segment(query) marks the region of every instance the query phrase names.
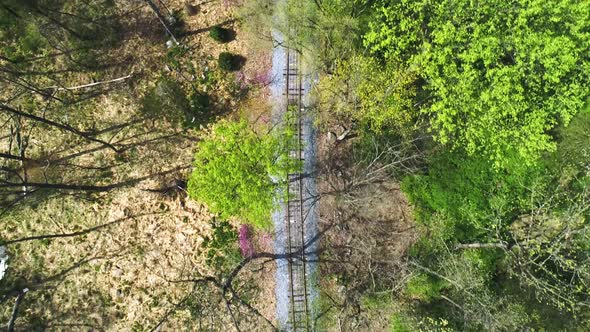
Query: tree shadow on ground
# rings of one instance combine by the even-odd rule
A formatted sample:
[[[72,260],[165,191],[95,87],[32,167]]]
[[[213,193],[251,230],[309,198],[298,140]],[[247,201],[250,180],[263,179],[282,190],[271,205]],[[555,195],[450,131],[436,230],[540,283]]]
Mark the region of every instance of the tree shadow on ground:
[[[185,31],[182,35],[182,37],[184,37],[196,35],[201,33],[210,31],[212,29],[216,26],[224,26],[229,25],[237,21],[237,19],[230,19],[217,24],[211,25],[211,26],[194,30]],[[225,29],[229,32],[230,30],[233,34],[233,38],[230,41],[235,39],[235,31],[232,29]]]

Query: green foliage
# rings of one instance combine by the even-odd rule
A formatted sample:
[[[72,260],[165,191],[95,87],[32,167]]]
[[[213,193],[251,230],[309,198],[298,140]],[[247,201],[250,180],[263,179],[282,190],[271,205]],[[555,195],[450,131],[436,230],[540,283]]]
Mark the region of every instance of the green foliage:
[[[25,34],[22,40],[21,49],[24,56],[28,56],[36,54],[40,50],[44,47],[46,42],[41,35],[36,25],[29,23],[26,27]]]
[[[324,295],[322,294],[316,298],[312,305],[312,310],[323,313],[322,315],[318,315],[316,320],[315,325],[316,330],[321,331],[326,331],[330,330],[336,326],[338,319],[336,310],[334,308],[334,303],[330,300],[329,295]]]
[[[393,300],[391,294],[386,292],[387,293],[373,293],[367,294],[363,297],[361,302],[363,307],[369,309],[377,309],[391,307],[393,304]]]
[[[292,173],[301,167],[300,162],[295,161],[288,158],[288,152],[292,149],[293,134],[289,129],[260,136],[251,129],[245,121],[234,122],[222,121],[211,128],[209,133],[197,146],[197,151],[195,155],[194,168],[188,182],[188,193],[191,198],[206,203],[211,211],[218,214],[225,219],[233,217],[239,218],[257,227],[262,228],[270,226],[270,214],[274,206],[274,197],[278,189],[284,187],[287,173]]]
[[[557,315],[571,312],[578,315],[590,292],[585,284],[590,278],[587,231],[588,227],[587,200],[590,187],[575,177],[564,180],[562,174],[546,175],[547,169],[530,170],[512,179],[506,174],[491,173],[492,177],[481,182],[474,181],[473,173],[462,168],[455,168],[454,172],[407,178],[402,187],[410,192],[410,199],[417,203],[421,219],[429,230],[413,249],[413,254],[431,269],[444,271],[443,275],[456,283],[450,284],[460,291],[464,285],[479,284],[481,295],[477,295],[487,307],[503,305],[511,309],[504,312],[498,311],[496,320],[503,322],[502,315],[508,315],[510,321],[521,321],[527,324],[545,326],[548,322],[536,318],[539,312],[549,315]],[[461,256],[453,255],[450,261],[435,263],[444,254],[457,243],[502,243],[506,248],[472,249],[463,249]],[[481,310],[482,303],[471,303],[473,310]],[[519,287],[506,287],[508,280],[518,283]],[[578,324],[583,320],[579,318],[571,323]],[[463,296],[459,291],[455,296]]]
[[[449,322],[442,318],[423,317],[421,318],[411,317],[406,313],[400,313],[391,317],[390,324],[390,332],[409,332],[413,331],[424,332],[452,332],[457,330],[449,326]]]
[[[509,217],[518,211],[521,202],[528,194],[527,188],[535,183],[542,180],[543,171],[541,167],[524,167],[519,162],[518,158],[504,158],[510,161],[509,168],[502,172],[495,171],[490,163],[486,158],[471,156],[457,152],[442,152],[431,159],[428,174],[407,176],[402,183],[402,190],[407,194],[410,201],[416,206],[419,221],[427,223],[431,220],[431,214],[436,213],[442,216],[445,223],[444,233],[451,237],[468,241],[478,238],[489,231],[490,227],[495,227],[494,221],[491,217],[499,213],[504,217]]]
[[[564,168],[572,168],[575,173],[583,172],[590,172],[590,103],[586,109],[578,113],[572,120],[568,126],[561,126],[557,131],[557,151],[556,155],[558,164],[557,167]]]
[[[315,57],[313,64],[318,66],[322,69],[328,71],[332,69],[337,60],[350,58],[362,44],[361,38],[367,27],[366,20],[371,11],[372,0],[325,0],[320,3],[309,0],[304,1],[291,1],[282,3],[276,10],[282,15],[276,27],[285,34],[288,43],[299,46],[309,50],[308,55]],[[289,22],[300,21],[309,22],[309,24],[300,24],[297,29],[291,29]]]
[[[441,290],[448,287],[448,283],[424,273],[419,274],[414,276],[410,279],[406,285],[405,291],[408,296],[412,298],[418,299],[425,302],[429,302],[440,297]]]
[[[212,225],[212,232],[211,236],[206,236],[201,245],[206,252],[206,264],[218,271],[222,271],[226,268],[229,268],[238,263],[241,257],[237,244],[238,238],[238,233],[228,221],[219,221],[213,220]]]
[[[169,65],[171,69],[178,70],[182,70],[185,63],[182,61],[189,56],[188,54],[189,50],[188,48],[180,45],[176,45],[168,49],[166,56],[166,63]]]
[[[412,332],[413,330],[410,325],[405,318],[400,314],[396,314],[391,317],[390,322],[390,331],[393,332]]]
[[[230,32],[229,30],[222,27],[218,25],[214,26],[213,26],[209,32],[209,36],[214,40],[220,43],[225,43],[230,41],[230,36],[231,38]]]
[[[207,122],[211,115],[209,111],[210,101],[209,96],[205,94],[201,93],[197,91],[193,91],[189,96],[189,108],[190,112],[186,114],[184,125],[188,127],[193,127],[199,124]]]
[[[219,54],[218,61],[218,65],[221,70],[228,71],[233,71],[237,70],[239,66],[238,61],[239,60],[237,56],[231,53],[227,52],[223,52]]]
[[[485,5],[467,0],[459,1],[405,0],[388,3],[379,10],[379,14],[371,24],[371,32],[366,35],[365,43],[373,52],[389,61],[415,69],[425,83],[424,87],[431,95],[432,101],[423,107],[423,113],[429,115],[432,128],[438,141],[466,150],[470,155],[482,154],[491,161],[496,168],[506,166],[505,155],[518,155],[524,164],[533,164],[543,151],[555,150],[555,145],[547,132],[561,122],[567,124],[580,109],[590,92],[586,88],[590,82],[590,59],[587,51],[590,37],[586,32],[590,26],[590,7],[586,3],[569,0],[554,1],[550,6],[543,0],[488,1]]]
[[[332,75],[328,75],[323,78],[319,86],[321,108],[331,110],[327,116],[333,117],[335,114],[346,119],[348,118],[358,122],[361,128],[367,128],[372,131],[380,134],[383,130],[394,130],[399,133],[407,133],[412,126],[416,115],[412,108],[416,94],[415,82],[416,78],[414,74],[393,63],[382,64],[373,58],[364,56],[354,56],[350,59],[338,61]]]

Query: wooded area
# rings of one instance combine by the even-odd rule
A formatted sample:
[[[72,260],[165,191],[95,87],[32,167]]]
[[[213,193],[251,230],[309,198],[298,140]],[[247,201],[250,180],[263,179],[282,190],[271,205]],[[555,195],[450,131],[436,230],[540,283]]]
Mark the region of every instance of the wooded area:
[[[301,163],[289,158],[295,132],[270,122],[269,75],[276,30],[285,34],[284,45],[301,50],[304,68],[319,78],[311,93],[319,146],[316,178],[321,231],[308,247],[318,246],[319,299],[313,305],[313,331],[581,331],[590,329],[590,0],[494,0],[483,3],[465,0],[228,0],[224,1],[0,0],[0,320],[7,331],[78,330],[140,331],[275,331],[275,261],[289,258],[274,252],[271,217],[290,174],[302,168]]]

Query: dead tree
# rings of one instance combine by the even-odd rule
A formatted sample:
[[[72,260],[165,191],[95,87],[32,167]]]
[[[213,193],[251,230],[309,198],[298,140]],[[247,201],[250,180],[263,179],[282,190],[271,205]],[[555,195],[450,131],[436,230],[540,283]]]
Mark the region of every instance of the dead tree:
[[[53,127],[76,135],[90,141],[99,143],[118,153],[120,150],[110,143],[94,137],[73,127],[69,125],[60,123],[41,117],[25,112],[16,109],[4,103],[0,103],[0,109],[6,113],[11,115],[15,115]]]
[[[151,9],[156,15],[158,19],[163,26],[167,33],[169,35],[176,45],[180,44],[179,43],[177,39],[174,35],[171,29],[166,22],[166,18],[164,17],[156,4],[151,0],[144,0],[149,6]]]

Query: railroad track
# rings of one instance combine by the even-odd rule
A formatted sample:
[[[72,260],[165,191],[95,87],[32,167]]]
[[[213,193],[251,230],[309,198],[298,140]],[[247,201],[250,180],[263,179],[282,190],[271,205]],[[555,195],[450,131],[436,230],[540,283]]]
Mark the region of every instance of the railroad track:
[[[310,331],[310,305],[308,301],[309,296],[305,241],[305,216],[303,200],[304,185],[302,173],[288,174],[287,188],[288,192],[286,217],[287,243],[286,253],[289,254],[288,264],[289,284],[289,317],[287,327],[290,332]],[[302,101],[303,96],[302,79],[300,71],[300,60],[299,53],[293,50],[287,49],[286,54],[287,60],[284,75],[286,79],[285,95],[287,99],[287,117],[289,121],[286,125],[291,126],[294,133],[295,147],[290,153],[291,158],[298,159],[303,163],[305,159],[303,148],[303,131],[302,120],[305,110]]]

